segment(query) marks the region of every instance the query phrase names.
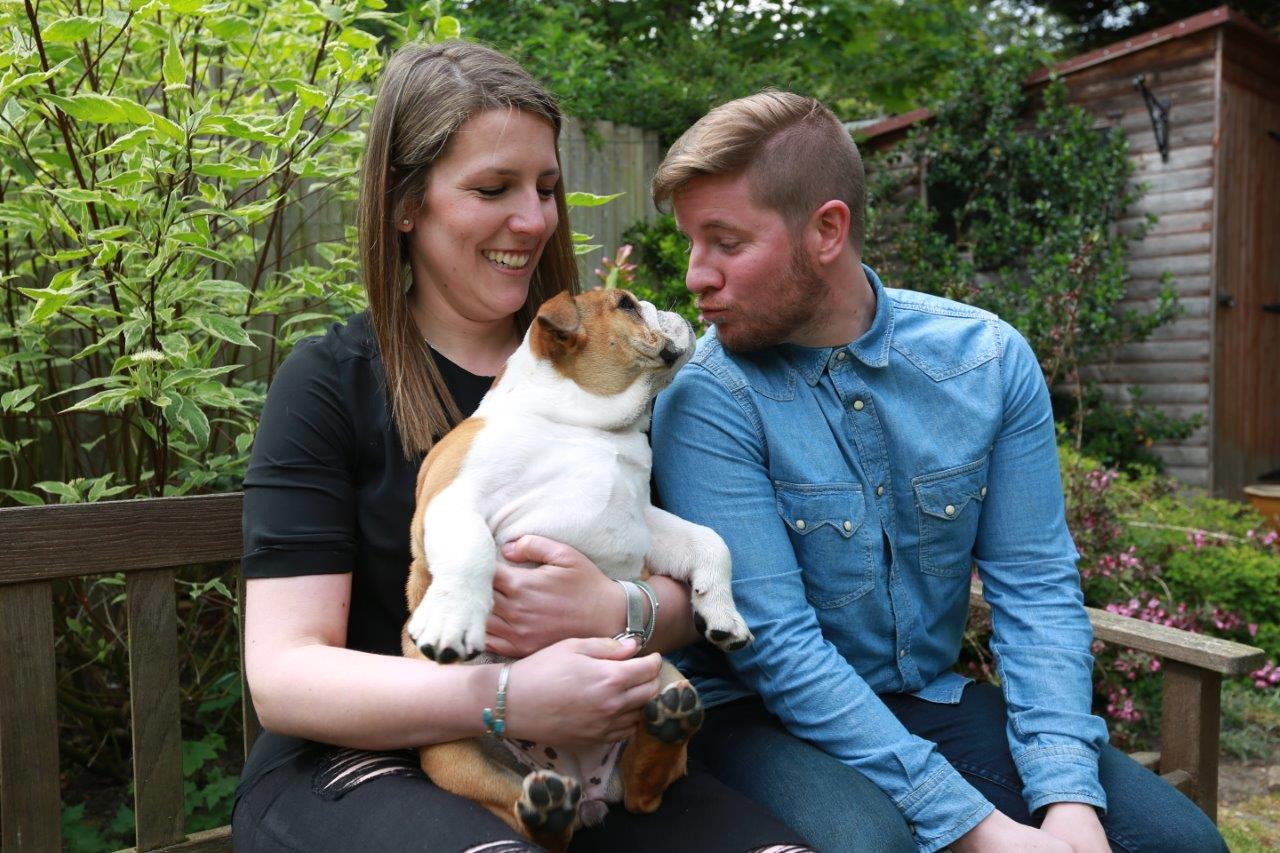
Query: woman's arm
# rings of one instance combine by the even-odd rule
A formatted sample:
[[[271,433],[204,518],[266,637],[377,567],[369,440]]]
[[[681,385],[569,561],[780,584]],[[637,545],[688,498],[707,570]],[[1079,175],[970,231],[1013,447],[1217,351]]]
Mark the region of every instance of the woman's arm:
[[[344,648],[352,579],[349,573],[250,579],[246,585],[246,672],[260,720],[271,731],[349,747],[381,749],[419,746],[483,734],[481,708],[495,704],[498,665],[439,665],[426,661],[353,651]],[[639,709],[658,692],[658,655],[627,660],[634,651],[633,644],[596,639],[560,642],[512,666],[508,690],[507,729],[509,736],[573,746],[615,741],[627,736],[639,720]]]
[[[626,627],[626,595],[621,587],[602,573],[591,561],[573,547],[531,534],[503,546],[502,557],[507,564],[535,564],[538,568],[522,568],[500,563],[494,577],[494,610],[488,624],[487,647],[495,653],[519,658],[566,637],[614,637]],[[663,653],[680,648],[699,639],[694,628],[688,586],[665,576],[654,575],[648,578],[659,601],[658,621],[646,650]]]

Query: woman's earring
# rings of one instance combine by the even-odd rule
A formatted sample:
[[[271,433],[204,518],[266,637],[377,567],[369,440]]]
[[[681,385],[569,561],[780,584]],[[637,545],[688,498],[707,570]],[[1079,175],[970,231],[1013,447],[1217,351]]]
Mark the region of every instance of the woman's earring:
[[[401,225],[406,228],[410,226],[411,221],[407,218],[401,220]]]

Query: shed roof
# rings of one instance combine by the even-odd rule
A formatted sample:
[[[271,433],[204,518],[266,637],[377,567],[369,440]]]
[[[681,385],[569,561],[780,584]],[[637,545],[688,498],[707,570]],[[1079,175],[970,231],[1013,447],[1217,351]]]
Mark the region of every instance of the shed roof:
[[[1187,37],[1203,31],[1227,25],[1239,28],[1255,38],[1260,38],[1273,47],[1280,48],[1280,39],[1245,16],[1224,5],[1119,42],[1039,69],[1031,74],[1025,84],[1031,86],[1044,82],[1053,76],[1066,76],[1166,42]],[[931,118],[934,112],[927,108],[921,108],[887,118],[857,130],[859,140],[869,141],[905,130],[921,121]]]

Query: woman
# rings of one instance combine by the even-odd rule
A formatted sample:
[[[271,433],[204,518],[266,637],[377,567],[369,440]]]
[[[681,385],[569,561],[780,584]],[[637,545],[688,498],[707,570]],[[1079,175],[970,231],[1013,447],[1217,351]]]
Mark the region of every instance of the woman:
[[[511,60],[478,45],[453,42],[401,49],[387,66],[368,131],[362,178],[360,243],[370,310],[297,346],[272,383],[245,480],[246,670],[264,732],[245,764],[233,822],[237,850],[429,849],[442,851],[535,849],[485,809],[436,788],[421,774],[407,748],[483,734],[482,708],[495,704],[497,666],[440,666],[399,656],[414,484],[422,456],[451,425],[474,410],[544,299],[577,286],[556,143],[562,119],[552,97]],[[499,565],[488,648],[517,658],[507,686],[507,731],[513,738],[586,746],[625,738],[657,690],[658,655],[635,656],[634,643],[608,640],[626,625],[625,594],[576,551],[536,537],[526,537],[502,549],[507,564],[542,564],[540,571]],[[796,837],[764,812],[696,771],[670,790],[658,816],[636,817],[615,806],[602,827],[577,833],[572,850],[636,849],[661,844],[678,849],[765,850]],[[667,578],[652,579],[661,605],[650,651],[673,648],[695,639],[686,588]]]

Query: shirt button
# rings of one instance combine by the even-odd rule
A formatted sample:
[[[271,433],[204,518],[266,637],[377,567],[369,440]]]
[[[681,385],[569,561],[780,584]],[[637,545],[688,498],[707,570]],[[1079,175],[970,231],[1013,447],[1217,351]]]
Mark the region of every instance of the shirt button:
[[[846,352],[842,350],[836,353],[836,359],[839,361],[844,361],[846,357]]]
[[[883,496],[885,490],[883,485],[879,485],[876,489],[876,496]]]
[[[853,526],[850,520],[845,520],[843,523],[843,527],[846,532],[852,532]]]
[[[955,516],[956,512],[956,508],[952,505],[947,505],[944,510],[944,513],[949,517]]]
[[[806,526],[806,522],[802,519],[798,519],[796,522],[797,529],[803,530]]]
[[[899,658],[903,658],[907,655],[907,651],[905,648],[899,651]]]
[[[856,411],[862,411],[864,408],[864,401],[860,399],[854,400],[853,406]]]
[[[980,495],[981,497],[985,497],[988,491],[986,486],[982,486],[980,490]]]

